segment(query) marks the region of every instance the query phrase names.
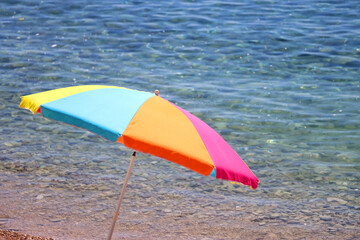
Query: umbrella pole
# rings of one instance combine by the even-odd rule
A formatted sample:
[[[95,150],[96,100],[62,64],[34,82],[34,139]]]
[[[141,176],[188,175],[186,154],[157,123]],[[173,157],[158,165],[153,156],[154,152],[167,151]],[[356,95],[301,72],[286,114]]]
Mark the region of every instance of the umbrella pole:
[[[111,240],[112,236],[116,221],[117,221],[121,204],[121,203],[123,199],[128,181],[130,177],[136,154],[135,150],[132,155],[132,156],[128,169],[123,186],[118,202],[117,207],[114,214],[113,219],[112,225],[109,233],[108,236],[107,240]]]

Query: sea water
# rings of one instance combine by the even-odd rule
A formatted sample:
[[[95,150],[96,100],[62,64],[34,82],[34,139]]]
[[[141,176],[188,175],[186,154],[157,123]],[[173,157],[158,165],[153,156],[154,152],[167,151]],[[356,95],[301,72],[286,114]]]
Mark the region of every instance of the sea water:
[[[213,127],[239,154],[260,180],[259,189],[252,191],[246,187],[205,177],[172,163],[149,155],[138,154],[124,202],[123,212],[128,218],[118,220],[129,227],[122,230],[127,237],[154,236],[182,236],[189,239],[195,235],[185,227],[196,222],[214,228],[228,228],[245,218],[256,229],[285,227],[309,233],[313,231],[324,236],[341,236],[349,238],[359,236],[360,210],[360,8],[358,0],[250,1],[111,1],[80,0],[76,1],[9,1],[0,1],[0,199],[18,199],[35,207],[43,220],[42,226],[49,227],[56,223],[69,229],[78,217],[89,223],[108,225],[132,151],[119,144],[110,142],[92,133],[36,115],[18,108],[20,96],[57,88],[87,84],[114,85],[151,92],[159,88],[161,96],[189,111]],[[143,232],[131,231],[131,226],[148,226]],[[163,217],[172,219],[165,228],[158,222]],[[186,229],[176,235],[171,235],[177,229]],[[0,203],[1,211],[6,212],[7,207]],[[20,220],[14,215],[13,224]],[[0,227],[6,228],[6,224],[0,222]]]

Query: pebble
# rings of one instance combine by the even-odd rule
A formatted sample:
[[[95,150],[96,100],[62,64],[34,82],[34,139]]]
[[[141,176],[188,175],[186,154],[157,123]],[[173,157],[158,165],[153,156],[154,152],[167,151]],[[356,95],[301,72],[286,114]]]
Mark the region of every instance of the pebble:
[[[7,215],[0,215],[0,224],[5,224],[8,220],[10,217]]]
[[[302,213],[309,216],[310,215],[313,213],[309,210],[304,209],[300,211]]]
[[[211,192],[215,191],[211,188],[208,188],[203,190],[206,192]]]
[[[327,221],[331,221],[332,219],[332,217],[327,215],[322,215],[324,216],[320,216],[320,220]]]
[[[270,219],[275,219],[280,218],[281,215],[278,213],[273,213],[269,215]]]
[[[6,142],[3,144],[7,147],[17,147],[22,145],[22,143],[17,141],[12,141],[14,142]]]
[[[326,199],[328,202],[333,202],[343,205],[347,203],[348,202],[344,200],[339,198],[329,197]]]
[[[191,183],[188,185],[192,188],[197,188],[201,186],[200,184],[196,183]]]
[[[54,222],[59,222],[65,220],[65,218],[51,218],[53,219],[49,219],[49,221]]]
[[[296,220],[291,220],[286,223],[290,224],[301,224],[301,222]]]
[[[41,194],[37,196],[36,199],[39,200],[43,199],[45,197]]]

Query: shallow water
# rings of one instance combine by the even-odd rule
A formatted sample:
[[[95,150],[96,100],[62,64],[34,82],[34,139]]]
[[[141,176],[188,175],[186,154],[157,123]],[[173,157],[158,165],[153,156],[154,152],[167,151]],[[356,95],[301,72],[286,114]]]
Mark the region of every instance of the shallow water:
[[[233,225],[232,220],[247,218],[257,227],[282,225],[303,228],[325,229],[323,235],[329,236],[343,232],[349,238],[359,236],[360,210],[360,77],[360,9],[358,1],[303,1],[299,2],[271,1],[120,1],[64,1],[30,1],[0,1],[0,124],[0,195],[4,200],[19,193],[22,201],[38,201],[41,212],[52,214],[44,224],[68,222],[60,216],[99,216],[99,220],[108,218],[112,211],[131,155],[131,150],[79,129],[52,121],[18,108],[20,96],[61,87],[86,84],[116,85],[151,92],[160,88],[160,95],[195,114],[220,133],[239,154],[260,180],[259,188],[254,192],[245,187],[201,176],[182,167],[148,155],[138,154],[123,208],[135,215],[148,213],[149,219],[133,217],[142,225],[158,216],[168,216],[192,219],[205,219],[214,225],[219,219],[225,227]],[[162,229],[154,221],[153,227],[146,230],[151,236]],[[57,210],[46,210],[46,204],[50,199],[56,202]],[[140,237],[142,233],[133,231],[129,237]],[[55,201],[60,196],[67,201]]]

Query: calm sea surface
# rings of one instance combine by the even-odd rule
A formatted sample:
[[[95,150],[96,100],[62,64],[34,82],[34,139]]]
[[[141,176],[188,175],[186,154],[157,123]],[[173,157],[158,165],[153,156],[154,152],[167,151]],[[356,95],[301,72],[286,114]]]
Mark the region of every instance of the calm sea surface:
[[[15,194],[7,189],[14,182],[20,199],[40,202],[57,195],[58,212],[50,218],[49,222],[67,222],[60,217],[66,214],[80,216],[100,216],[99,222],[111,216],[132,151],[86,131],[50,120],[18,108],[20,96],[56,88],[87,84],[114,85],[151,92],[159,88],[160,95],[194,114],[209,124],[235,149],[260,180],[259,188],[254,192],[245,187],[199,175],[180,166],[152,156],[140,154],[136,161],[124,205],[124,211],[133,213],[125,222],[135,218],[141,224],[146,224],[136,214],[172,215],[185,214],[185,218],[221,220],[225,226],[238,213],[258,227],[283,225],[324,229],[324,234],[357,230],[360,224],[360,5],[358,0],[250,1],[94,1],[34,1],[2,0],[0,5],[0,199]],[[85,209],[81,207],[84,203],[96,206]]]

